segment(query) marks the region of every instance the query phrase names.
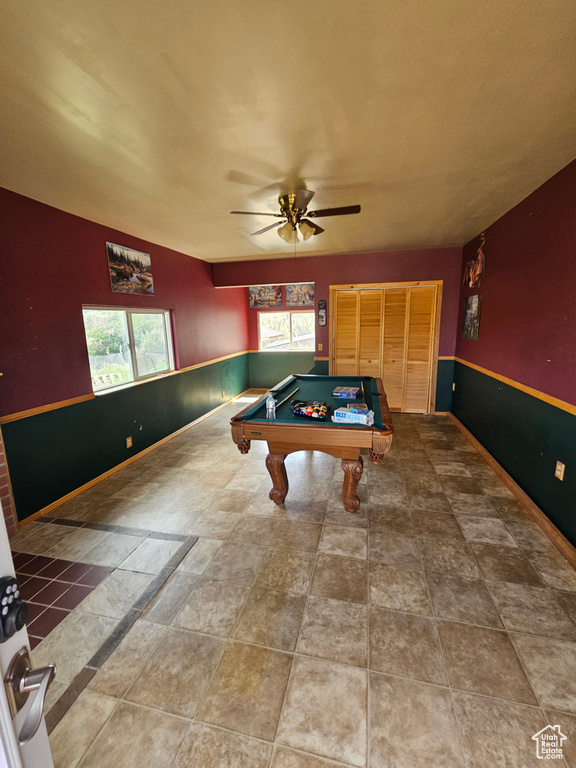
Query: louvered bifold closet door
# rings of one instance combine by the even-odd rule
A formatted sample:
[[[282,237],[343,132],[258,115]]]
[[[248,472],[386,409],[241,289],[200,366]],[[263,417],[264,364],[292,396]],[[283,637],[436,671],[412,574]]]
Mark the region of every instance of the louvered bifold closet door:
[[[404,391],[406,360],[406,319],[408,292],[409,288],[388,288],[384,292],[383,331],[382,374],[383,385],[387,395],[389,408],[396,410],[402,410],[404,405]]]
[[[382,290],[370,290],[359,291],[359,310],[358,314],[359,324],[359,365],[358,374],[367,376],[381,377],[382,331],[382,300],[383,294]]]
[[[335,303],[334,374],[343,376],[358,374],[358,318],[359,298],[358,291],[336,291]]]
[[[434,334],[434,322],[436,291],[435,286],[409,287],[407,315],[405,392],[404,397],[403,411],[410,412],[426,413],[429,409],[430,394],[429,390],[431,378],[430,373],[430,367],[432,352],[432,341]]]

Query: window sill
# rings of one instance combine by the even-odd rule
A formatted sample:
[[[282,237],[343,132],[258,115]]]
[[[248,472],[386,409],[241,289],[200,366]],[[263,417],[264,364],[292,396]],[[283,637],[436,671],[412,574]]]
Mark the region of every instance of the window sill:
[[[96,391],[93,392],[94,396],[98,397],[148,383],[162,379],[180,373],[178,370],[174,370],[135,381],[128,382],[123,384]]]

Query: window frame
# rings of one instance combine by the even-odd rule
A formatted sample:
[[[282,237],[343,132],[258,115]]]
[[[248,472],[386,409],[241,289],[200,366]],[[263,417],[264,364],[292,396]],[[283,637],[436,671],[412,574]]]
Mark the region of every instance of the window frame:
[[[118,312],[124,312],[126,319],[126,324],[128,332],[128,343],[130,354],[130,360],[133,378],[129,382],[115,383],[95,390],[92,378],[92,371],[90,367],[90,355],[88,358],[93,394],[98,395],[140,384],[150,380],[164,377],[175,371],[175,364],[174,341],[172,330],[172,310],[145,308],[140,308],[117,306],[89,305],[82,305],[83,322],[85,310],[93,311]],[[136,314],[155,315],[162,315],[164,323],[164,333],[166,342],[168,367],[162,370],[137,376],[138,367],[136,356],[136,347],[131,316]],[[87,346],[86,328],[84,324],[84,338]]]
[[[293,308],[289,309],[277,308],[267,310],[260,310],[257,312],[258,340],[258,352],[315,352],[316,346],[316,327],[315,308]],[[278,349],[262,348],[260,317],[268,314],[286,314],[290,315],[290,349]],[[293,328],[292,319],[292,314],[312,314],[314,317],[314,337],[311,348],[307,349],[294,349],[292,346],[293,341],[292,328]]]

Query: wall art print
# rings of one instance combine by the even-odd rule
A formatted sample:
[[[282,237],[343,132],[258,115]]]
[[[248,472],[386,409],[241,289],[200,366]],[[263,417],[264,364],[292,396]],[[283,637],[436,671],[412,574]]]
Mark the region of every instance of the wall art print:
[[[107,242],[106,247],[112,292],[145,295],[154,295],[154,287],[150,255],[127,247]]]
[[[462,339],[478,340],[481,300],[481,294],[476,294],[467,297],[465,300],[464,314],[462,330]]]
[[[481,235],[481,243],[477,251],[475,258],[467,262],[464,271],[462,286],[466,285],[471,288],[479,287],[481,283],[481,280],[485,273],[485,256],[484,252],[485,236],[483,232]]]
[[[286,306],[314,306],[314,283],[300,283],[296,284],[286,284]]]
[[[282,285],[265,285],[261,286],[249,286],[249,299],[250,307],[253,308],[280,307],[282,299]]]

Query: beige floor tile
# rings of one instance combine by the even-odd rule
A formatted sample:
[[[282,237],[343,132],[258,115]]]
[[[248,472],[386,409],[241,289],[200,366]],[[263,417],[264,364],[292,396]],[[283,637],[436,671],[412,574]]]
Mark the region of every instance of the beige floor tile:
[[[51,664],[56,664],[58,672],[58,681],[69,683],[91,658],[103,642],[112,632],[117,624],[116,620],[103,616],[98,616],[76,609],[67,616],[32,652],[32,656],[35,667]]]
[[[271,762],[270,768],[335,768],[342,765],[341,763],[335,764],[335,763],[316,756],[292,750],[285,747],[277,747]]]
[[[188,530],[188,534],[203,537],[215,539],[226,539],[231,532],[238,523],[240,519],[239,515],[232,512],[220,511],[205,511],[191,524]]]
[[[122,618],[154,578],[151,575],[124,570],[115,570],[82,602],[82,611],[118,619]]]
[[[283,711],[278,730],[277,740],[281,744],[318,755],[358,766],[364,766],[366,759],[366,704],[367,688],[366,671],[356,668],[316,659],[296,656]]]
[[[192,718],[218,664],[224,647],[224,641],[220,638],[170,628],[166,628],[160,642],[146,661],[140,673],[124,697],[129,701],[184,717]]]
[[[272,545],[277,548],[288,548],[308,552],[316,552],[323,526],[313,523],[304,522],[293,520],[284,519],[276,521]]]
[[[435,512],[424,510],[412,509],[412,518],[414,526],[414,532],[417,536],[428,537],[438,537],[445,541],[458,541],[464,538],[456,517],[451,514],[447,514],[440,512]]]
[[[178,566],[177,571],[199,576],[203,574],[222,544],[222,540],[218,539],[203,538],[199,538],[192,548]]]
[[[286,651],[294,651],[296,644],[306,601],[306,595],[266,589],[261,589],[254,587],[251,592],[246,602],[239,620],[232,634],[235,639],[246,642],[253,643]]]
[[[369,717],[371,766],[378,768],[389,766],[396,768],[428,768],[439,766],[443,768],[465,768],[466,765],[449,690],[420,682],[387,676],[371,672],[370,677],[370,710]]]
[[[82,562],[105,566],[117,567],[145,540],[141,537],[115,533],[111,533],[105,540],[91,549],[81,558]]]
[[[498,628],[503,628],[501,620],[492,598],[483,580],[479,579],[470,579],[447,572],[433,571],[427,573],[427,581],[432,603],[434,615],[441,618]]]
[[[369,526],[370,532],[414,534],[414,529],[411,512],[406,508],[383,507],[373,504],[369,513]]]
[[[391,565],[418,570],[422,570],[422,563],[416,539],[414,536],[402,534],[374,532],[370,530],[369,539],[369,560],[381,562]]]
[[[292,663],[292,656],[278,651],[263,648],[233,641],[228,643],[222,659],[197,714],[197,720],[219,726],[251,736],[270,741],[274,739]]]
[[[209,509],[213,511],[240,513],[246,512],[249,505],[252,499],[252,495],[249,491],[231,490],[222,490],[212,494],[212,500],[209,505]]]
[[[488,544],[472,543],[471,547],[484,578],[488,581],[500,581],[529,584],[535,586],[542,586],[543,583],[535,569],[531,565],[525,553],[519,549]]]
[[[320,554],[317,558],[311,589],[311,593],[319,596],[341,600],[362,603],[367,603],[368,597],[368,565],[367,561]]]
[[[507,519],[506,526],[509,530],[520,547],[526,550],[545,551],[555,551],[556,549],[553,543],[544,532],[536,523],[529,520],[519,520]]]
[[[564,759],[569,768],[576,768],[576,716],[550,710],[547,710],[546,714],[548,723],[554,725],[559,725],[561,733],[566,736],[566,740],[562,740],[562,747]]]
[[[532,687],[542,706],[576,714],[576,643],[567,641],[529,635],[512,634],[512,639]]]
[[[438,628],[450,684],[454,688],[484,695],[512,700],[528,704],[538,705],[507,632],[458,623],[439,621]]]
[[[554,591],[556,601],[562,608],[575,625],[576,627],[576,593],[566,592]]]
[[[458,518],[460,526],[464,534],[465,539],[470,542],[478,542],[503,546],[518,547],[517,543],[502,520],[494,518],[466,515],[464,515]]]
[[[193,723],[183,745],[176,762],[173,768],[190,768],[195,765],[199,768],[268,768],[272,747],[271,745],[236,733],[232,733],[199,723]]]
[[[239,521],[230,535],[229,540],[232,541],[256,544],[263,546],[269,546],[274,542],[278,521],[274,519],[263,518],[262,516],[250,515],[244,515]]]
[[[318,551],[327,554],[362,559],[367,559],[367,531],[364,529],[326,523],[323,527],[322,536],[318,546]]]
[[[310,596],[309,595],[301,627],[297,650],[300,653],[355,666],[365,667],[367,663],[367,606],[355,603]]]
[[[426,538],[419,538],[417,541],[426,573],[451,574],[468,578],[479,578],[481,574],[471,549],[467,543],[462,541],[444,541],[440,539]]]
[[[55,768],[76,768],[93,741],[118,704],[117,699],[87,690],[84,690],[50,735],[50,747]]]
[[[192,592],[198,581],[199,577],[186,573],[173,572],[160,590],[148,605],[144,613],[145,620],[150,622],[167,625],[171,624],[174,619]]]
[[[372,670],[409,678],[444,686],[448,685],[444,667],[442,653],[434,620],[426,617],[392,611],[371,606],[369,618],[369,636],[370,658],[369,665]]]
[[[68,687],[67,683],[58,680],[54,678],[49,687],[45,699],[44,712],[46,715]]]
[[[161,640],[165,633],[165,627],[143,621],[138,621],[94,676],[88,685],[87,689],[118,698],[122,698],[141,670],[146,660]]]
[[[239,542],[225,541],[212,560],[210,565],[205,572],[205,577],[221,580],[232,581],[239,584],[252,584],[267,549],[255,545]]]
[[[466,515],[499,518],[498,512],[492,500],[484,495],[453,493],[455,494],[448,494],[448,499],[453,512],[457,515]]]
[[[537,768],[542,765],[542,761],[537,759],[535,744],[531,737],[547,725],[545,716],[540,709],[521,704],[455,691],[453,695],[455,708],[463,739],[469,768],[491,768],[508,766],[516,768]]]
[[[433,465],[436,474],[440,475],[459,476],[470,477],[470,474],[465,464],[457,461],[435,461]]]
[[[76,529],[72,528],[69,536],[46,551],[46,556],[73,561],[79,561],[86,562],[85,557],[90,550],[100,543],[105,544],[106,540],[111,536],[106,532],[87,529]]]
[[[343,506],[340,494],[337,504],[332,505],[331,501],[325,511],[324,522],[344,526],[358,528],[368,528],[368,515],[367,504],[362,505],[358,512],[354,513],[350,513],[345,510]],[[318,522],[322,522],[321,518]]]
[[[528,554],[531,565],[535,568],[544,583],[552,588],[565,591],[576,592],[576,571],[560,553],[556,551],[548,552],[532,552]]]
[[[381,563],[371,562],[369,577],[370,581],[369,598],[370,603],[388,609],[431,615],[432,611],[425,579],[421,572],[406,569]]]
[[[261,567],[255,582],[255,588],[270,589],[286,592],[306,593],[309,589],[314,565],[314,555],[287,549],[272,549],[267,552],[262,560]]]
[[[229,582],[212,580],[207,578],[199,582],[173,621],[173,625],[181,628],[225,637],[229,635],[233,627],[245,600],[250,590],[249,586],[242,585]]]
[[[501,582],[489,582],[489,589],[501,616],[505,627],[509,630],[576,641],[576,627],[570,620],[556,599],[556,594],[554,590],[526,585]]]
[[[433,494],[409,493],[409,505],[412,510],[419,510],[428,512],[450,514],[452,513],[452,508],[445,493],[441,493]]]
[[[90,747],[81,764],[81,768],[153,768],[170,768],[176,757],[190,725],[188,721],[154,710],[121,702]]]
[[[44,555],[56,546],[64,543],[74,533],[74,528],[62,525],[43,523],[36,523],[32,522],[21,529],[17,535],[10,540],[10,545],[14,551],[22,552],[39,555]]]
[[[124,570],[157,575],[164,566],[182,544],[182,542],[151,538],[147,538],[121,563],[120,568]]]

